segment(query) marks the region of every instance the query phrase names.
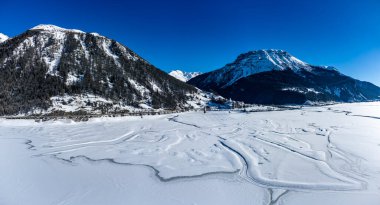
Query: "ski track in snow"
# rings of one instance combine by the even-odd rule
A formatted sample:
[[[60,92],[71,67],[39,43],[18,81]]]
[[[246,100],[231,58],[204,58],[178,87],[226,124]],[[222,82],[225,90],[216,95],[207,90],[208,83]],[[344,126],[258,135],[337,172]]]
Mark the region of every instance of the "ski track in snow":
[[[56,122],[35,123],[27,121],[20,121],[14,124],[8,120],[0,120],[0,139],[4,141],[14,139],[23,139],[35,158],[51,157],[73,166],[83,160],[91,162],[105,162],[120,165],[149,167],[160,182],[167,182],[211,176],[237,177],[244,181],[267,190],[267,204],[273,205],[278,204],[287,197],[293,196],[299,192],[315,192],[319,191],[338,192],[378,192],[380,180],[380,167],[374,165],[378,161],[371,155],[380,154],[380,139],[376,134],[376,129],[380,122],[377,115],[372,116],[365,112],[338,109],[334,106],[328,106],[276,112],[252,113],[248,114],[231,112],[192,112],[173,115],[153,116],[142,119],[138,117],[108,119],[95,119],[91,121],[78,123]],[[370,155],[363,150],[356,149],[356,144],[371,145],[374,141],[377,149],[370,148]],[[78,200],[79,195],[68,193],[65,200],[59,202],[70,204],[70,200]],[[359,133],[367,138],[358,138]],[[349,108],[356,105],[344,105]],[[347,133],[353,134],[347,137]]]

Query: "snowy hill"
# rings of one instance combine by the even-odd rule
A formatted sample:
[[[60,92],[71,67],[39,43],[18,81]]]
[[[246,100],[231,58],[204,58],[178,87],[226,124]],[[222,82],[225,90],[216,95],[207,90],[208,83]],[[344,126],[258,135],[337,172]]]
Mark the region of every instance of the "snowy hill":
[[[116,41],[95,33],[88,33],[74,29],[66,29],[52,25],[39,25],[19,35],[0,44],[0,69],[4,74],[0,75],[0,83],[2,87],[0,91],[0,115],[9,114],[26,113],[34,110],[67,111],[83,111],[82,107],[86,106],[97,112],[118,112],[122,110],[130,110],[136,108],[151,109],[180,109],[189,107],[188,100],[193,102],[193,98],[198,92],[194,87],[172,78],[166,73],[158,69],[128,48]],[[76,109],[70,107],[75,102]]]
[[[200,75],[190,80],[189,83],[207,91],[215,91],[225,97],[249,103],[278,104],[297,103],[303,103],[307,101],[340,101],[344,102],[363,101],[379,99],[380,93],[380,88],[370,83],[359,81],[338,72],[336,68],[328,66],[315,66],[304,62],[291,55],[287,51],[270,49],[272,50],[265,50],[251,51],[247,53],[239,55],[236,60],[220,69]]]
[[[7,40],[8,38],[9,40],[9,37],[2,33],[0,33],[0,43],[1,43]]]
[[[179,70],[174,70],[170,72],[169,71],[169,75],[170,75],[184,82],[186,82],[191,79],[203,73],[199,72],[186,72]]]

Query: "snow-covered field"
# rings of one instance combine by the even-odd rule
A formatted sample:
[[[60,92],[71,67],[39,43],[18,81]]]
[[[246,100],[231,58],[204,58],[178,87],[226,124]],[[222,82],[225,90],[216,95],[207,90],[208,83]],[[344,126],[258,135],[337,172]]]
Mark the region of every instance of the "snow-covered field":
[[[345,204],[376,205],[380,204],[380,102],[368,103],[343,104],[321,107],[305,107],[299,110],[248,113],[219,111],[205,113],[197,112],[157,116],[93,119],[87,122],[74,122],[66,120],[39,123],[29,120],[0,120],[0,205],[37,204],[73,204],[77,205],[90,204],[163,204],[167,205],[194,204],[255,204],[260,205],[289,204],[293,205],[316,204]]]

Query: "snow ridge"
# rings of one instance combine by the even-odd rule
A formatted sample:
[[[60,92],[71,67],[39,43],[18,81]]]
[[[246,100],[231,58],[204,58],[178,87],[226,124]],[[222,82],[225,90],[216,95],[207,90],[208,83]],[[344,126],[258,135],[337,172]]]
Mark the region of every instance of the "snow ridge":
[[[298,59],[287,52],[283,50],[273,49],[263,49],[265,50],[250,51],[250,52],[239,55],[237,59],[232,63],[228,64],[224,67],[218,70],[214,71],[206,78],[206,82],[214,82],[223,88],[227,87],[231,85],[238,80],[245,77],[262,72],[277,70],[280,71],[291,69],[295,72],[299,72],[302,70],[311,71],[315,70],[313,66]],[[327,69],[332,69],[332,67],[320,67]]]
[[[186,82],[195,77],[203,73],[199,72],[186,72],[179,70],[174,70],[170,72],[169,71],[169,75],[170,75],[184,82]]]
[[[1,43],[9,39],[10,38],[6,35],[2,33],[0,33],[0,43]]]
[[[30,29],[31,30],[40,30],[54,32],[58,32],[56,31],[63,32],[69,32],[82,33],[86,33],[80,30],[74,29],[67,29],[59,27],[54,25],[48,24],[41,24],[39,25],[38,25]]]

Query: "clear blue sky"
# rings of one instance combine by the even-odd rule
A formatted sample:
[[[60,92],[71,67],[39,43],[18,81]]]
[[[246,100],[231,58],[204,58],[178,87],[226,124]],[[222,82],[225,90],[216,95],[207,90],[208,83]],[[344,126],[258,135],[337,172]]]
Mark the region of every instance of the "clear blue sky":
[[[163,0],[103,1],[95,0],[91,1],[69,0],[62,1],[46,0],[23,1],[17,0],[2,0],[0,7],[0,32],[12,36],[16,35],[38,24],[53,24],[66,28],[75,28],[90,32],[97,32],[121,42],[158,67],[166,71],[174,69],[182,69],[186,71],[210,71],[221,67],[235,59],[238,54],[252,50],[267,48],[273,48],[286,50],[300,59],[311,64],[336,66],[340,71],[359,79],[370,81],[380,86],[380,0],[287,0],[283,1],[265,0],[232,0],[228,1],[220,0],[193,0],[189,1],[173,0]]]

